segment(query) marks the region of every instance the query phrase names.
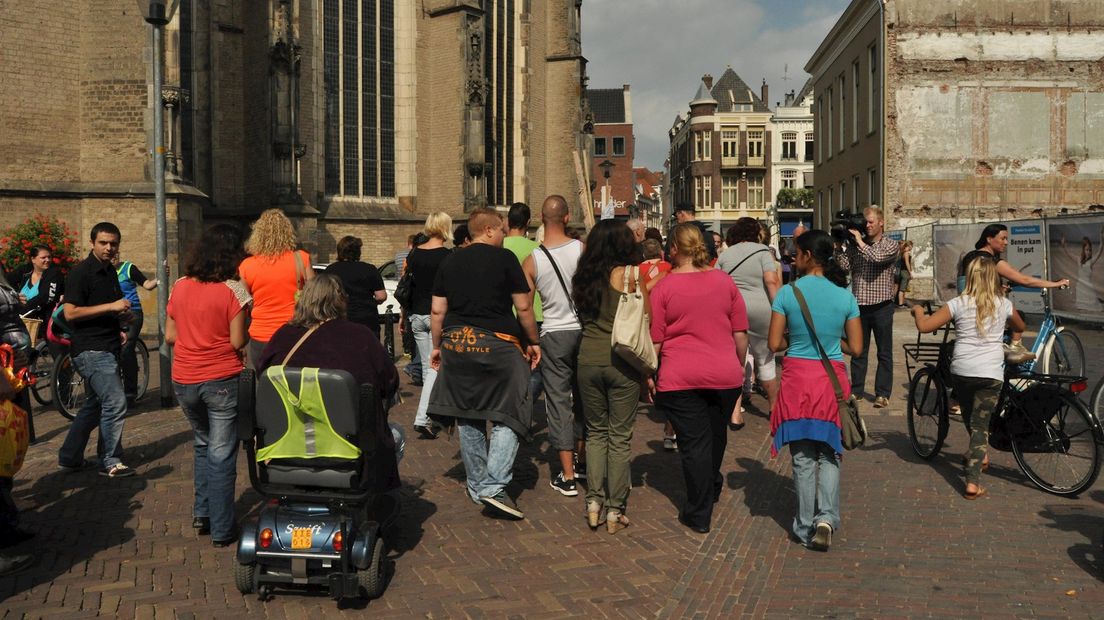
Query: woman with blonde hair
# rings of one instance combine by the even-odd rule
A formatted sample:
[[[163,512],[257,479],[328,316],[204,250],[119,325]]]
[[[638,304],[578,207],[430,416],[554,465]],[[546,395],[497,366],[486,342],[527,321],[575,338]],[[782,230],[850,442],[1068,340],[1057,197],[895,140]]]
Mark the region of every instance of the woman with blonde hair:
[[[719,498],[724,483],[720,468],[727,444],[727,424],[743,385],[743,361],[747,353],[749,324],[744,301],[739,289],[727,273],[712,268],[702,232],[693,221],[676,225],[671,232],[670,260],[674,268],[650,292],[651,334],[660,362],[657,380],[653,385],[656,404],[673,426],[678,438],[678,446],[688,495],[679,515],[679,522],[699,533],[709,532],[714,504]]]
[[[238,268],[241,279],[254,299],[249,330],[250,341],[247,351],[252,368],[258,368],[256,362],[265,346],[275,332],[292,317],[300,290],[314,277],[309,254],[305,251],[297,249],[297,237],[291,222],[280,209],[268,209],[262,213],[254,225],[245,246],[248,256]]]
[[[444,244],[452,237],[452,219],[446,212],[436,212],[429,215],[425,221],[424,232],[429,240],[412,249],[406,260],[404,272],[410,271],[413,276],[411,306],[403,309],[403,314],[409,319],[422,369],[423,384],[414,422],[414,429],[425,439],[435,439],[439,430],[427,414],[429,399],[437,373],[428,363],[432,349],[431,319],[432,291],[438,268],[451,252]]]
[[[980,475],[988,466],[987,450],[990,418],[995,409],[1003,383],[1005,362],[1003,336],[1006,324],[1021,332],[1025,329],[1024,321],[1004,294],[997,263],[985,257],[977,257],[966,266],[966,286],[962,294],[952,299],[932,315],[924,315],[922,306],[914,306],[912,310],[919,332],[932,332],[954,320],[956,336],[951,368],[952,385],[959,400],[962,417],[970,433],[970,447],[965,459],[966,473],[965,499],[974,500],[987,492],[980,484]]]

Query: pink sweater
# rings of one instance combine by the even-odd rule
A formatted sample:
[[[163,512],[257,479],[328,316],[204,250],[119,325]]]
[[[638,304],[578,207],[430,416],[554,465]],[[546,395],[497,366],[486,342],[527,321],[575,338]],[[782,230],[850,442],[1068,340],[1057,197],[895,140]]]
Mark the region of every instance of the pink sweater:
[[[743,385],[743,365],[737,357],[732,335],[736,331],[745,331],[749,328],[745,305],[738,289],[729,276],[721,271],[712,270],[704,272],[670,273],[657,284],[651,293],[651,339],[661,347],[657,390],[672,391],[696,389],[732,389]]]

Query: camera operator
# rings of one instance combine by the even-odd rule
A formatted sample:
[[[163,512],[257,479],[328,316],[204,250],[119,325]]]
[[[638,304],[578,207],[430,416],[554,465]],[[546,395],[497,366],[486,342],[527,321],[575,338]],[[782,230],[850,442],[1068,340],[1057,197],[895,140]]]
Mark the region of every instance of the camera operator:
[[[850,359],[852,392],[861,398],[864,392],[870,345],[871,331],[877,347],[874,408],[888,407],[893,381],[892,335],[894,311],[894,281],[895,267],[899,253],[899,242],[884,236],[884,217],[881,209],[873,205],[864,210],[866,235],[853,227],[848,228],[852,237],[844,247],[837,251],[836,260],[850,275],[852,292],[858,301],[863,335],[864,350]]]

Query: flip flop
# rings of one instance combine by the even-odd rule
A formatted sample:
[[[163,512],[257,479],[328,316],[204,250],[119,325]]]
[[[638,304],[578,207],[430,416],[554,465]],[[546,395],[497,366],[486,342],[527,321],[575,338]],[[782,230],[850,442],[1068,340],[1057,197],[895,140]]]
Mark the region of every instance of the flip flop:
[[[975,493],[971,493],[967,492],[963,494],[963,497],[968,500],[975,500],[987,494],[987,490],[983,487],[979,486],[977,491]]]

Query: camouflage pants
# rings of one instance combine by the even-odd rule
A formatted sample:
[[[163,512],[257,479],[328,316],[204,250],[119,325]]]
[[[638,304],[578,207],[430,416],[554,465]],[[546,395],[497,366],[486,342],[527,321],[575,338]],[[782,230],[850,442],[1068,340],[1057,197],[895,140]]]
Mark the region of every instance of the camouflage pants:
[[[996,408],[998,399],[1003,383],[995,379],[952,375],[952,383],[961,408],[962,417],[970,434],[970,443],[966,461],[966,483],[978,484],[987,453],[990,423],[990,418]]]

